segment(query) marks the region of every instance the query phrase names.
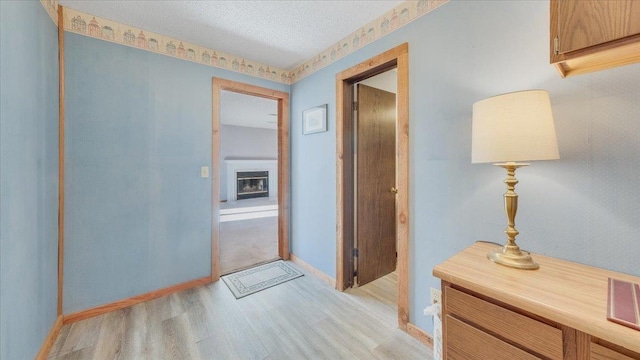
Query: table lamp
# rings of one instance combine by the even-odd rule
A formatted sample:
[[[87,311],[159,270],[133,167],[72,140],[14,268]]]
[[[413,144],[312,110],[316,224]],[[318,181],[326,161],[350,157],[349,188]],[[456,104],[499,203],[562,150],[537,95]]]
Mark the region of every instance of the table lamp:
[[[514,226],[518,203],[518,195],[513,191],[518,181],[515,177],[515,169],[530,165],[521,161],[550,160],[559,159],[559,155],[549,95],[546,90],[528,90],[499,95],[476,102],[473,106],[472,133],[472,163],[492,163],[507,170],[507,176],[504,181],[507,186],[507,191],[504,195],[504,204],[507,217],[507,244],[489,253],[487,258],[496,263],[514,268],[535,270],[539,268],[528,252],[522,251],[516,243],[515,238],[519,233]]]

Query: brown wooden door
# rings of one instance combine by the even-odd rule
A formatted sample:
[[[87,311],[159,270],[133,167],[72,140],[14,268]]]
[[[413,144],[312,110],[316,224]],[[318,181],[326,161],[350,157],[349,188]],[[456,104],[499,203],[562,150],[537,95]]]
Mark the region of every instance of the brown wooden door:
[[[396,187],[396,94],[363,85],[357,85],[357,140],[356,159],[357,185],[356,196],[357,240],[358,255],[357,260],[358,284],[363,285],[396,270],[396,238],[395,195],[390,189]]]

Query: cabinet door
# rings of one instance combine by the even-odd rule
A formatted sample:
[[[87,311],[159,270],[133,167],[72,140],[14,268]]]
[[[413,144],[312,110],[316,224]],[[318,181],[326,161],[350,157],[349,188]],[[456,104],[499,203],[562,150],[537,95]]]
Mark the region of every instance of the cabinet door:
[[[640,1],[634,0],[557,0],[558,48],[560,54],[604,43],[640,33]]]
[[[484,332],[449,315],[446,315],[446,331],[445,356],[446,360],[484,360],[488,359],[497,360],[535,360],[539,358],[505,342],[502,341]]]
[[[626,356],[615,351],[594,343],[590,343],[590,349],[591,351],[590,360],[633,360],[634,358]]]
[[[549,359],[561,360],[563,356],[563,342],[561,330],[520,314],[447,286],[444,288],[447,314],[451,314],[463,320],[473,324],[477,324],[487,331],[508,341],[516,343]]]

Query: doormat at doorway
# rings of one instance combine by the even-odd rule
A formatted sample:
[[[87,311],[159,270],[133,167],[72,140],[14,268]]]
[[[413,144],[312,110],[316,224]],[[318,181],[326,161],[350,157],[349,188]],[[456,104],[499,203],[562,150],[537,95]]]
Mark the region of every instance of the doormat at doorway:
[[[237,299],[239,299],[263,290],[283,283],[296,278],[303,276],[301,272],[281,260],[258,266],[245,270],[230,274],[222,277],[222,279]]]

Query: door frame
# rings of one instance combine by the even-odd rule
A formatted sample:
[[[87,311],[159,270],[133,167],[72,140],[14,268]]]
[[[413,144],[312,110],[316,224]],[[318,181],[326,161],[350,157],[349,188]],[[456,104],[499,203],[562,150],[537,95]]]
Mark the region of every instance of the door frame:
[[[397,67],[397,113],[396,136],[396,185],[398,189],[396,200],[396,225],[398,288],[398,326],[406,332],[409,319],[409,151],[409,127],[408,42],[400,45],[341,72],[336,75],[336,135],[337,139],[336,162],[337,187],[336,192],[336,289],[342,291],[353,285],[353,259],[352,252],[354,241],[354,160],[353,138],[355,130],[353,124],[353,88],[355,83]]]
[[[278,254],[284,260],[288,260],[290,256],[289,248],[290,210],[290,179],[289,150],[290,146],[289,131],[289,93],[220,78],[212,77],[212,173],[212,200],[213,204],[212,219],[212,258],[211,275],[214,282],[220,279],[220,242],[219,225],[220,201],[220,95],[223,90],[270,99],[277,101],[278,174]]]

